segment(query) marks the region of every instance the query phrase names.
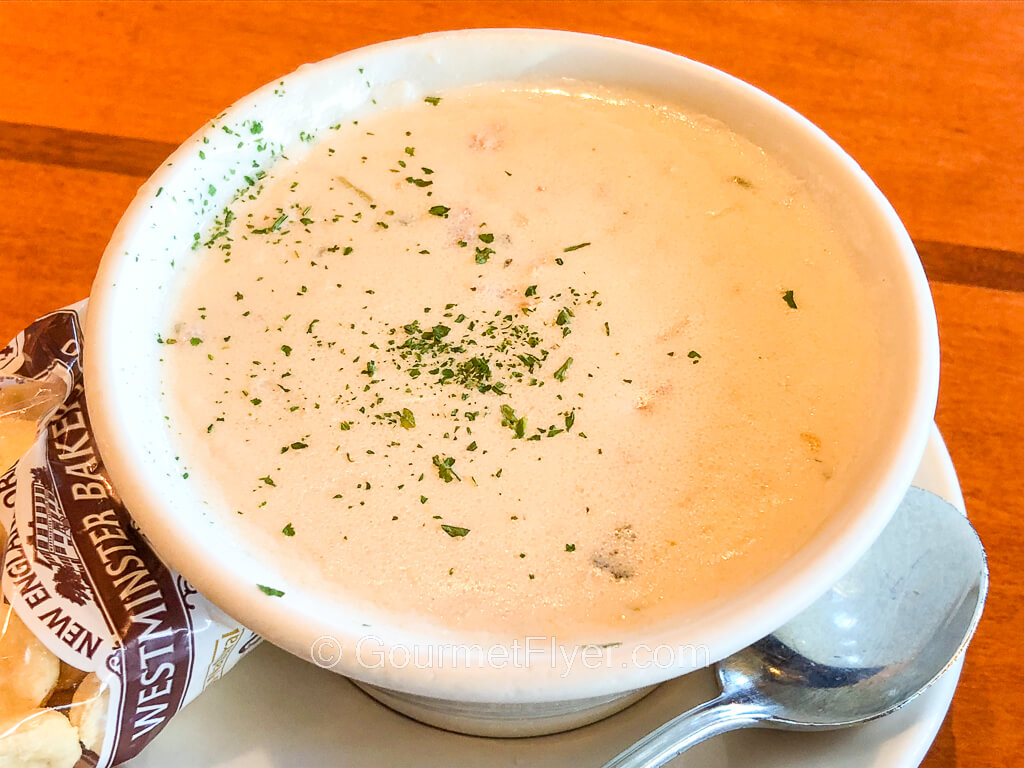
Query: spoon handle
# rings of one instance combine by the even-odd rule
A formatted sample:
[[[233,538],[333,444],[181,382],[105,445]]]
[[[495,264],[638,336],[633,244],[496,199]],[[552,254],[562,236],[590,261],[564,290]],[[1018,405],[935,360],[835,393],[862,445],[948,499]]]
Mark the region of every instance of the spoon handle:
[[[741,694],[723,693],[716,698],[700,705],[674,718],[650,733],[607,763],[603,768],[658,768],[691,747],[707,739],[728,731],[749,726],[771,717],[763,703],[747,699]]]

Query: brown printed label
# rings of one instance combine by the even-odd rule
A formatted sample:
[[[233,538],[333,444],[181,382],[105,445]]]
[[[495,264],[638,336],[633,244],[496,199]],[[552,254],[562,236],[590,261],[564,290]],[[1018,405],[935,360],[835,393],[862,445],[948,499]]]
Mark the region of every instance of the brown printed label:
[[[35,444],[15,468],[0,476],[0,517],[8,533],[2,564],[3,591],[27,626],[61,659],[80,670],[97,672],[112,691],[107,732],[98,761],[103,767],[121,763],[138,754],[183,705],[226,671],[257,641],[253,633],[222,616],[185,581],[161,562],[138,531],[109,480],[95,444],[85,398],[80,361],[82,305],[43,317],[0,352],[0,375],[61,382],[66,395]],[[203,660],[207,666],[192,680],[200,633]]]

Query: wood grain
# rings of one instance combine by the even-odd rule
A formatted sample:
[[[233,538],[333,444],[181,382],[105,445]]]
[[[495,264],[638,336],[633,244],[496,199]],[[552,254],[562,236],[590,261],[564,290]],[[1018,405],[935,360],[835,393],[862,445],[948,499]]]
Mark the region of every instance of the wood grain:
[[[924,764],[928,768],[1002,767],[1020,762],[1024,739],[1002,670],[1024,632],[1024,545],[1016,530],[1024,512],[1024,473],[1020,472],[1024,409],[1024,121],[1024,2],[759,2],[393,2],[0,3],[0,266],[0,342],[42,313],[85,296],[106,240],[141,181],[172,148],[237,98],[299,65],[365,44],[438,29],[491,26],[536,26],[605,34],[653,45],[717,66],[779,97],[820,125],[857,159],[893,203],[914,238],[931,279],[944,358],[937,420],[956,462],[971,516],[988,548],[992,571],[992,594],[949,717]]]

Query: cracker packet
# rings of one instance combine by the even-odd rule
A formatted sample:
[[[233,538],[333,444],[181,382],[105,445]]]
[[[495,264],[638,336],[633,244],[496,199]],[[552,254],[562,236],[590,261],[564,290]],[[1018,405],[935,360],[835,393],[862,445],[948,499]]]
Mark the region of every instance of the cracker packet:
[[[86,300],[38,319],[0,351],[0,538],[2,542],[2,604],[0,608],[0,765],[24,768],[106,768],[133,758],[157,735],[175,713],[226,672],[259,643],[260,638],[205,600],[184,578],[161,562],[136,527],[106,474],[92,434],[82,377],[82,328]]]

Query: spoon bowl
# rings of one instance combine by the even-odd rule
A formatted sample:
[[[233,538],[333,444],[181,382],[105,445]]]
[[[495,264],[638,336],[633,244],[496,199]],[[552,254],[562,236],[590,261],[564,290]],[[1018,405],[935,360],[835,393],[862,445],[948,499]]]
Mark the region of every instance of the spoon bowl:
[[[719,662],[716,670],[723,694],[673,719],[606,764],[605,768],[657,768],[700,741],[730,730],[753,725],[797,730],[829,729],[850,726],[887,715],[916,698],[942,675],[965,650],[980,619],[989,582],[984,549],[969,522],[954,506],[928,491],[911,487],[892,520],[873,546],[842,579],[806,610],[772,634]]]

